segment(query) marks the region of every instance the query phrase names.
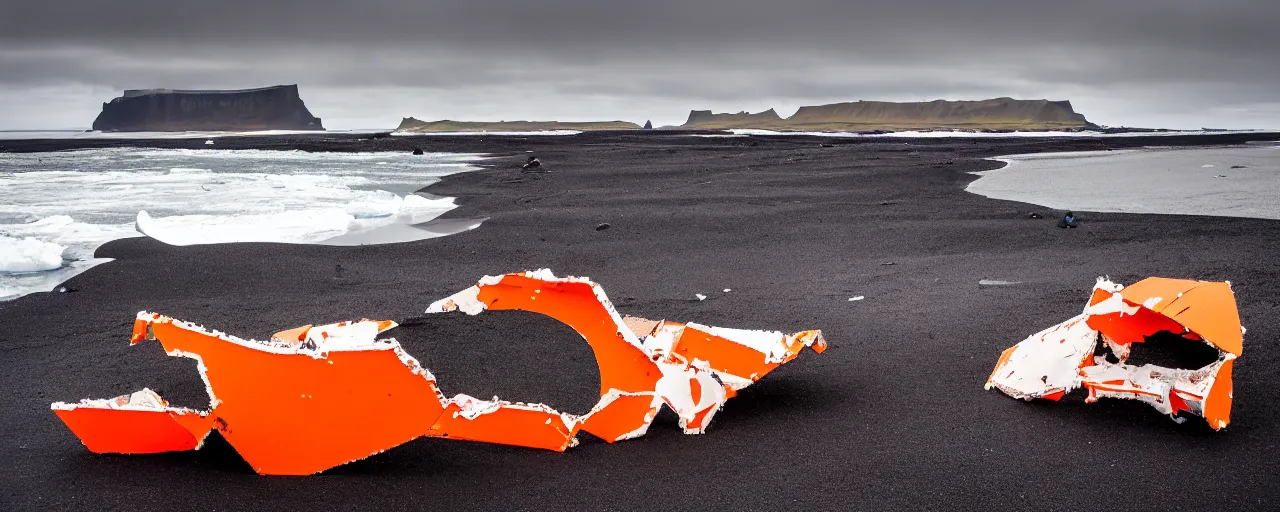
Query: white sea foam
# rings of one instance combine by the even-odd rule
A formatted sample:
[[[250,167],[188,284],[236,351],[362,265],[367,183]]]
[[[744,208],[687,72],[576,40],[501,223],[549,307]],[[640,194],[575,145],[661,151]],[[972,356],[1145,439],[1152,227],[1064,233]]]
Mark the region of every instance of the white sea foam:
[[[325,243],[349,245],[353,239],[368,243],[384,240],[407,241],[441,235],[430,230],[400,230],[395,237],[353,236],[401,225],[418,224],[432,220],[455,206],[452,199],[417,195],[413,192],[449,174],[473,169],[480,155],[384,153],[312,153],[296,151],[182,150],[117,148],[107,149],[25,154],[0,154],[0,300],[52,289],[65,279],[106,260],[94,258],[96,248],[107,241],[139,235],[138,227],[156,239],[175,245],[239,242]]]
[[[1149,148],[1134,150],[1016,155],[995,158],[1008,164],[1001,169],[976,173],[982,177],[968,185],[967,191],[988,197],[1025,202],[1061,210],[1223,216],[1280,219],[1280,153],[1275,146],[1250,145],[1242,147],[1190,148]]]

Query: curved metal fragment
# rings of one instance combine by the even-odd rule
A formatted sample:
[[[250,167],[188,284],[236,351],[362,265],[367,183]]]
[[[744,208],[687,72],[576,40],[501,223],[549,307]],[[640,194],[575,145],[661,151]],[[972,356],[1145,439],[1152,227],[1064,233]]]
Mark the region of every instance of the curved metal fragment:
[[[594,351],[600,371],[600,400],[590,412],[577,418],[579,428],[610,442],[642,436],[664,403],[676,412],[686,433],[700,433],[728,398],[776,367],[792,359],[806,346],[820,352],[826,348],[820,331],[805,331],[787,336],[779,332],[727,329],[619,316],[601,287],[585,278],[557,278],[548,270],[484,278],[475,286],[431,304],[426,313],[461,311],[474,315],[487,310],[521,310],[541,313],[567,324],[581,334]]]
[[[583,429],[610,442],[642,436],[663,404],[675,410],[686,433],[701,433],[729,397],[809,346],[820,352],[826,347],[818,330],[794,334],[726,329],[619,316],[599,286],[584,278],[557,278],[547,270],[483,278],[477,285],[431,305],[427,312],[462,310],[474,315],[487,309],[518,309],[546,314],[575,328],[592,347],[601,371],[601,401],[584,415],[563,414],[545,405],[481,399],[462,394],[446,399],[438,389],[434,376],[393,339],[377,339],[377,335],[396,326],[395,322],[367,320],[295,328],[276,333],[267,341],[245,340],[153,313],[138,313],[130,344],[157,338],[169,355],[195,359],[211,399],[206,411],[172,407],[149,389],[113,399],[51,404],[56,415],[95,453],[154,453],[198,449],[214,427],[259,474],[307,475],[370,456],[423,436],[514,445],[562,451],[577,444],[576,433]]]
[[[1179,421],[1180,410],[1204,417],[1211,427],[1219,430],[1228,426],[1232,399],[1232,363],[1243,351],[1243,333],[1230,283],[1158,278],[1149,278],[1127,287],[1100,278],[1083,313],[1034,335],[1003,352],[985,386],[998,389],[1014,398],[1058,400],[1080,386],[1089,391],[1087,403],[1103,398],[1128,398],[1142,401]],[[1167,368],[1151,364],[1137,366],[1125,364],[1135,344],[1147,343],[1154,335],[1164,332],[1207,344],[1219,352],[1217,360],[1198,369]],[[1103,355],[1094,355],[1102,345],[1119,361],[1111,362]]]

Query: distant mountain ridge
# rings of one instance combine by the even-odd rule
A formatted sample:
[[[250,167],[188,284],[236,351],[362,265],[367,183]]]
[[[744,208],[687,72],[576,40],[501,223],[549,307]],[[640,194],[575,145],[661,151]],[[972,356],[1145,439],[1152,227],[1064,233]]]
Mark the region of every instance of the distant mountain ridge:
[[[642,127],[636,123],[621,121],[583,122],[527,121],[472,122],[447,120],[433,121],[423,121],[407,116],[402,121],[395,131],[407,133],[472,132],[514,132],[567,130],[580,131],[605,130],[638,130]]]
[[[710,130],[741,129],[756,129],[786,131],[864,132],[917,130],[926,131],[958,130],[963,131],[1038,131],[1100,129],[1076,111],[1069,101],[1025,100],[1002,97],[987,100],[967,101],[938,100],[925,102],[902,102],[860,101],[801,107],[790,117],[782,119],[773,108],[757,113],[714,113],[710,110],[692,110],[685,123],[679,126],[664,126],[663,129]],[[396,130],[403,133],[553,131],[638,130],[643,128],[636,123],[620,121],[579,122],[527,121],[474,122],[449,120],[423,121],[407,116]]]
[[[904,102],[860,101],[801,107],[790,118],[781,119],[773,109],[759,113],[715,114],[706,110],[692,110],[687,121],[677,129],[752,129],[816,131],[989,130],[1065,130],[1095,128],[1083,115],[1075,112],[1069,101],[1023,100],[1003,97],[988,100],[968,101],[937,100],[926,102]]]

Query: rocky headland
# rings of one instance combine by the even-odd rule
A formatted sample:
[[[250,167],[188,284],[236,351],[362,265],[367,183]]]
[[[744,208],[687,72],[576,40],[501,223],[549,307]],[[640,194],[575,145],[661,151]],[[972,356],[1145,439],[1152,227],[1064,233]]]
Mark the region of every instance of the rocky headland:
[[[300,97],[297,85],[282,85],[255,89],[235,90],[179,90],[165,89],[125,90],[123,95],[103,104],[103,109],[92,125],[93,130],[126,132],[139,131],[250,131],[277,130],[324,130],[320,119],[311,114]]]
[[[693,110],[680,129],[757,129],[795,131],[867,131],[942,130],[1000,131],[1029,130],[1077,130],[1095,128],[1083,115],[1075,112],[1069,101],[1025,100],[997,98],[977,101],[953,101],[943,100],[901,103],[874,101],[862,101],[800,107],[793,116],[783,119],[772,109],[759,113],[715,114],[707,110]]]
[[[435,121],[424,121],[409,117],[403,119],[395,131],[405,133],[475,132],[524,132],[570,130],[577,131],[624,130],[638,130],[642,127],[636,123],[621,121],[581,122],[537,121],[510,121],[486,122],[443,120]]]

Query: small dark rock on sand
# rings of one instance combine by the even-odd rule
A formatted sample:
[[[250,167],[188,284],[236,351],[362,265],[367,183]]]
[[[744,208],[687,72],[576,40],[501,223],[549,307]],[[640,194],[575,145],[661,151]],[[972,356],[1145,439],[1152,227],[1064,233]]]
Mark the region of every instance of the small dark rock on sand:
[[[1073,212],[1068,211],[1060,221],[1057,225],[1060,228],[1066,229],[1067,228],[1076,228],[1075,218]]]
[[[1042,215],[1036,212],[1033,212],[1028,215],[1028,218],[1033,219],[1042,219],[1043,217]]]
[[[602,224],[598,224],[595,228],[596,231],[602,231],[610,228],[612,226],[608,223],[600,223]]]
[[[422,149],[420,148],[414,148],[412,152],[413,155],[423,155],[424,153]]]

